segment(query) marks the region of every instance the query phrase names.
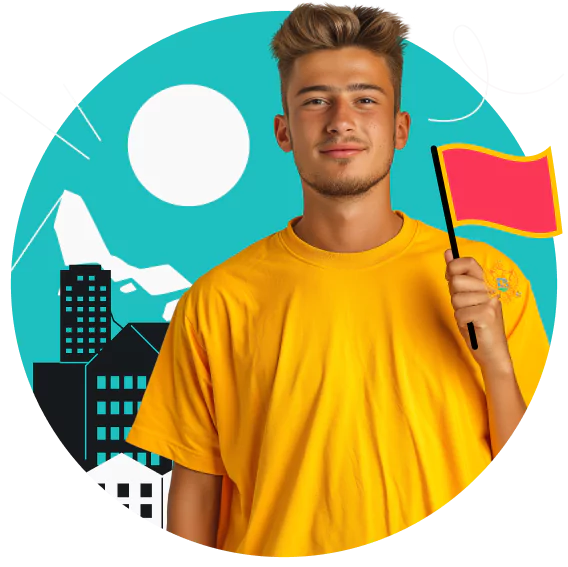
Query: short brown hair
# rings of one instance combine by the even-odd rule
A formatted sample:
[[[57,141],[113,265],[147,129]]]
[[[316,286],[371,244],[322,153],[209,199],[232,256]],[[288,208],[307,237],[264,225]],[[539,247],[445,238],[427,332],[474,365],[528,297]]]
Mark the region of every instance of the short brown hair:
[[[295,60],[301,56],[322,49],[336,49],[348,46],[362,47],[384,57],[389,69],[394,89],[394,109],[396,114],[400,110],[404,39],[410,30],[396,15],[378,8],[358,6],[352,8],[347,6],[317,5],[310,3],[301,3],[290,13],[274,36],[270,44],[272,54],[278,61],[278,69],[280,74],[282,103],[285,114],[289,115],[286,95],[289,79]]]

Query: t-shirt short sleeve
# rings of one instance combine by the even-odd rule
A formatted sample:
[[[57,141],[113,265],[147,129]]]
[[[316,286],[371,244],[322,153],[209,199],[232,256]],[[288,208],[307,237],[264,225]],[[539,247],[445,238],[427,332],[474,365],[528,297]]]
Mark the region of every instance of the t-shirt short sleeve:
[[[191,469],[211,474],[222,475],[226,474],[220,451],[212,383],[207,355],[188,316],[186,306],[190,287],[178,301],[139,409],[125,442],[162,456]]]
[[[492,254],[491,263],[484,268],[487,283],[501,292],[501,302],[509,351],[513,364],[516,378],[525,403],[529,404],[535,392],[542,374],[549,351],[549,342],[540,315],[530,281],[510,258],[494,249],[491,250],[497,254]]]

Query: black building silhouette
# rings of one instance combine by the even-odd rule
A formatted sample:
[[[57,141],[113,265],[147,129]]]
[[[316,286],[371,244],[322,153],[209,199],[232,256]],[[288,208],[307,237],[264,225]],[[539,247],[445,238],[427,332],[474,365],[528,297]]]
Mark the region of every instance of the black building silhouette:
[[[103,270],[99,264],[82,264],[80,265],[70,265],[68,270],[60,270],[60,362],[85,362],[89,360],[105,346],[111,340],[111,270]]]
[[[44,362],[33,364],[33,392],[48,422],[62,443],[76,461],[86,470],[85,439],[85,363],[67,363],[67,364]]]
[[[94,359],[87,364],[86,375],[86,397],[87,465],[89,469],[99,465],[119,453],[123,453],[161,474],[172,470],[172,461],[134,446],[125,441],[139,408],[168,327],[168,323],[128,323]]]

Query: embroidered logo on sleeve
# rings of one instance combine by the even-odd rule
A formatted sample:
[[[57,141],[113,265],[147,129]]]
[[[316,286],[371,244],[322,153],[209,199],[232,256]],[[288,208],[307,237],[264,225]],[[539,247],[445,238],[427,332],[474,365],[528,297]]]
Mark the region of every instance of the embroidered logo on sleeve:
[[[490,270],[484,271],[486,284],[497,291],[490,292],[491,297],[498,296],[500,300],[506,303],[522,295],[519,289],[519,279],[517,273],[512,269],[507,269],[502,260],[498,259]]]

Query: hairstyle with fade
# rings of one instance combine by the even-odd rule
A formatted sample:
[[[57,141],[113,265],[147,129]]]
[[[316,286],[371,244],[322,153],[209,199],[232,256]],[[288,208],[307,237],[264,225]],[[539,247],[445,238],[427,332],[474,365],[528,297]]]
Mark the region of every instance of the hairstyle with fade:
[[[290,76],[295,60],[304,55],[323,49],[338,49],[342,47],[353,46],[364,48],[384,57],[389,69],[394,90],[394,110],[396,115],[400,108],[404,42],[410,29],[395,15],[379,8],[358,6],[352,8],[347,6],[335,6],[327,3],[323,5],[315,5],[311,3],[301,3],[290,13],[274,36],[270,44],[270,49],[274,58],[278,60],[278,69],[280,76],[282,105],[286,116],[288,116],[288,108],[286,96]]]

